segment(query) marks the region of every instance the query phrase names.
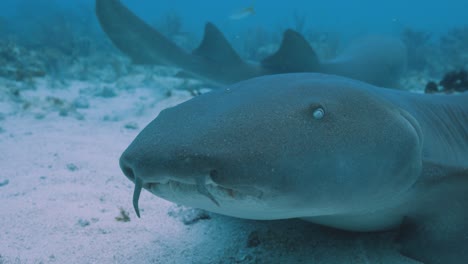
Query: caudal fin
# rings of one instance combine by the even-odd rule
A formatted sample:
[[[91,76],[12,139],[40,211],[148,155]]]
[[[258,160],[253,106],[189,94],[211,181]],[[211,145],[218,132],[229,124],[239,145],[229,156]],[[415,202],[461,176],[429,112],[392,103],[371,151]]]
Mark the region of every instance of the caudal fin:
[[[186,55],[184,51],[163,35],[154,29],[138,17],[127,8],[118,0],[96,0],[96,14],[102,28],[117,48],[132,59],[133,63],[144,64],[174,65]]]
[[[118,49],[131,58],[134,63],[143,64],[157,64],[167,66],[174,66],[182,69],[191,76],[199,78],[210,84],[210,86],[217,86],[235,82],[259,75],[259,69],[252,67],[244,63],[228,42],[220,31],[212,23],[207,23],[205,29],[205,34],[202,42],[198,48],[194,50],[192,54],[187,53],[175,44],[135,15],[118,0],[96,0],[96,13],[99,21],[104,31],[112,41]]]

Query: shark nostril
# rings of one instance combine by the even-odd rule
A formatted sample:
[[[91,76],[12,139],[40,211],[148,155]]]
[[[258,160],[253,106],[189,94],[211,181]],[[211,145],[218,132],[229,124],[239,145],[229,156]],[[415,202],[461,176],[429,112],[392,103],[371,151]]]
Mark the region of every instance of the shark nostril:
[[[122,159],[120,162],[120,166],[122,171],[126,177],[133,181],[135,181],[135,176],[133,170],[130,166],[128,166],[122,162]]]

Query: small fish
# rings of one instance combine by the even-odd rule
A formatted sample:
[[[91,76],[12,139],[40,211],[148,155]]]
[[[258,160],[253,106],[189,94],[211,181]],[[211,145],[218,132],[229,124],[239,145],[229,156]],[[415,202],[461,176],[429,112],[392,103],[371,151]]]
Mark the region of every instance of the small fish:
[[[234,20],[240,20],[248,17],[255,14],[254,5],[253,5],[255,3],[252,3],[252,5],[250,7],[243,8],[243,9],[234,13],[229,16],[229,19]]]

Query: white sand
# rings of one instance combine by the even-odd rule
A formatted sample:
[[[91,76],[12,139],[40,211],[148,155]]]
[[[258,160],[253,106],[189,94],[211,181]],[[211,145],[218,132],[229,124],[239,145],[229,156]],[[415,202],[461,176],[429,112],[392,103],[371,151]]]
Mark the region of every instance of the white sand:
[[[183,217],[190,219],[202,212],[174,205],[144,191],[140,200],[142,219],[136,218],[131,203],[133,184],[123,176],[118,165],[118,157],[142,128],[157,115],[160,110],[191,98],[187,92],[175,92],[168,99],[164,95],[166,90],[180,81],[169,78],[157,78],[145,88],[138,76],[133,76],[117,85],[70,82],[62,89],[49,89],[47,80],[38,81],[38,89],[22,93],[30,104],[28,110],[20,110],[22,103],[13,101],[0,93],[0,112],[5,117],[0,123],[0,158],[0,198],[0,263],[359,263],[416,263],[399,255],[392,244],[394,233],[380,234],[349,234],[321,227],[299,220],[277,221],[247,221],[208,213],[211,219],[200,220],[188,225],[182,222]],[[60,116],[55,108],[45,98],[50,95],[70,103],[79,96],[81,89],[81,97],[89,101],[89,108],[66,112],[67,116]],[[118,95],[110,98],[95,96],[97,90],[107,85]],[[116,221],[120,207],[129,212],[131,220],[127,222]],[[138,129],[124,128],[128,125],[138,125]]]

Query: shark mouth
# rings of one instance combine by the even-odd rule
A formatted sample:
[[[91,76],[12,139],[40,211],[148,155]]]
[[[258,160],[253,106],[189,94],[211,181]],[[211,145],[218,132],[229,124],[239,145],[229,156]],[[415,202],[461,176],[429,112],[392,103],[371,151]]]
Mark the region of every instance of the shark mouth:
[[[220,204],[213,194],[214,194],[218,197],[229,199],[235,199],[242,200],[248,197],[256,199],[261,199],[263,196],[263,192],[254,187],[250,188],[245,188],[241,191],[234,189],[224,187],[217,184],[206,177],[202,176],[195,179],[195,184],[184,183],[174,180],[170,180],[164,183],[143,183],[143,180],[137,177],[135,180],[135,186],[133,194],[133,207],[138,217],[140,218],[139,204],[138,204],[141,191],[144,188],[155,194],[159,190],[163,188],[172,190],[174,192],[182,193],[186,192],[189,193],[196,192],[201,195],[204,196],[214,203],[217,207],[221,207]]]

